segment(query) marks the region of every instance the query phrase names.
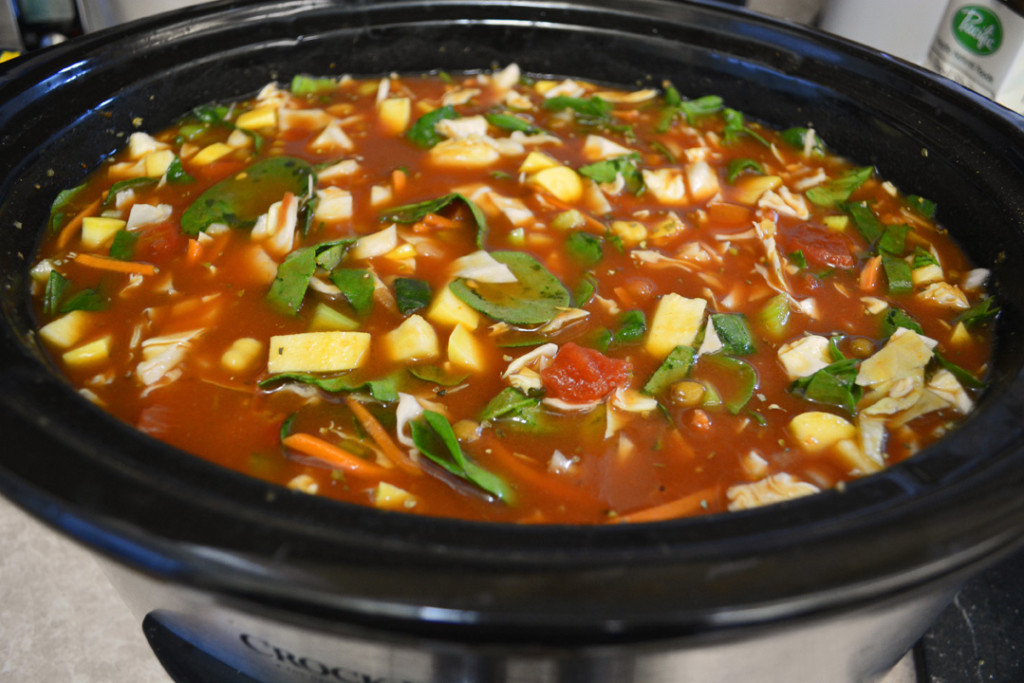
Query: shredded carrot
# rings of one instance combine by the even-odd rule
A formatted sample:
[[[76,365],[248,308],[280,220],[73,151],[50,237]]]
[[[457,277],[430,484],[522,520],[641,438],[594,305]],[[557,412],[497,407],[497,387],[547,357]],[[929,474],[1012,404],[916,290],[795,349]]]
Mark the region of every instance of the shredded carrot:
[[[388,470],[372,462],[363,459],[343,449],[320,438],[307,433],[293,433],[283,439],[282,444],[288,448],[320,460],[337,469],[353,474],[370,477],[378,477],[388,475]]]
[[[198,240],[194,238],[189,238],[187,247],[186,260],[188,263],[193,264],[198,262],[202,252],[202,246]]]
[[[521,482],[540,492],[546,497],[556,498],[575,505],[594,505],[595,501],[583,491],[560,479],[555,475],[532,466],[509,450],[494,437],[485,437],[482,450],[489,456],[489,461],[500,469],[512,475]]]
[[[711,419],[705,410],[697,409],[692,412],[690,422],[692,427],[701,431],[707,431],[711,426]]]
[[[423,217],[422,222],[434,228],[447,229],[452,229],[461,228],[462,224],[458,221],[450,219],[435,213],[428,213]]]
[[[402,169],[395,169],[392,173],[392,188],[395,195],[400,194],[405,190],[407,177],[405,173]]]
[[[86,207],[66,224],[59,234],[56,241],[57,247],[63,249],[70,241],[73,236],[81,226],[85,217],[89,217],[95,214],[101,206],[102,199],[97,199]]]
[[[422,471],[394,441],[382,425],[361,403],[352,396],[348,396],[345,403],[353,413],[361,425],[389,459],[400,469],[407,474],[416,475],[421,475]]]
[[[859,282],[859,286],[862,291],[874,291],[877,287],[879,283],[881,267],[881,256],[877,255],[870,258],[866,263],[860,274]]]
[[[130,274],[136,273],[144,275],[154,275],[158,269],[152,264],[134,261],[124,261],[107,257],[84,253],[79,253],[74,256],[74,261],[84,266],[115,272]]]
[[[426,223],[422,221],[418,221],[412,225],[411,230],[417,234],[421,234],[430,232],[434,229]]]
[[[670,502],[643,509],[619,516],[613,521],[634,523],[662,521],[677,518],[695,513],[703,507],[709,500],[717,500],[720,490],[718,486],[714,486],[692,493]]]

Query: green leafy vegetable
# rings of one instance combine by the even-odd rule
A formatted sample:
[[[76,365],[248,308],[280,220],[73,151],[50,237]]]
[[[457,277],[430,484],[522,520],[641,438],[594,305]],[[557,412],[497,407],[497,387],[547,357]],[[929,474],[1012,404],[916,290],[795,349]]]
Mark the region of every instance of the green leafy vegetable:
[[[468,207],[477,226],[477,245],[483,249],[488,228],[486,217],[481,209],[470,199],[459,193],[451,193],[437,198],[417,203],[392,208],[381,214],[381,220],[386,221],[405,224],[415,223],[423,219],[426,215],[439,212],[450,204],[456,201],[461,201]]]
[[[303,198],[308,192],[314,173],[312,167],[304,160],[286,156],[268,157],[250,166],[245,173],[229,177],[219,182],[207,190],[183,212],[181,222],[182,231],[194,237],[214,223],[221,223],[234,227],[251,227],[259,216],[266,212],[273,202],[280,201],[287,191]]]
[[[55,199],[51,207],[49,222],[50,231],[55,231],[64,223],[66,216],[66,212],[70,204],[74,199],[84,188],[86,184],[82,184],[72,188],[66,189],[60,192]]]
[[[60,304],[70,284],[68,280],[56,270],[51,270],[49,274],[43,300],[43,309],[45,314],[54,315],[59,311]]]
[[[603,259],[603,248],[599,238],[589,233],[583,232],[572,232],[565,241],[566,252],[574,262],[583,267],[589,267],[595,265]]]
[[[927,218],[934,218],[937,206],[935,202],[917,195],[910,195],[906,197],[907,203],[911,208]]]
[[[396,278],[394,284],[396,304],[400,312],[404,315],[408,315],[429,305],[432,297],[431,289],[427,281],[411,278]]]
[[[175,184],[193,183],[195,179],[183,169],[180,158],[176,156],[170,164],[165,174],[168,183]]]
[[[134,255],[135,246],[139,238],[138,234],[123,229],[115,233],[109,252],[110,257],[120,260],[128,261],[133,259]]]
[[[353,380],[351,376],[328,377],[305,373],[280,373],[267,378],[258,383],[259,388],[264,388],[287,382],[297,382],[314,386],[326,392],[331,393],[366,391],[376,400],[386,403],[398,401],[397,379],[394,375],[375,380],[363,381]]]
[[[937,260],[932,253],[920,246],[916,246],[913,255],[913,260],[912,267],[914,270],[932,265],[939,265]]]
[[[640,194],[644,188],[643,177],[637,166],[639,154],[632,154],[600,161],[580,167],[578,171],[581,175],[588,177],[599,183],[609,183],[614,182],[617,176],[621,174],[628,190],[634,194]]]
[[[51,270],[48,278],[43,300],[43,308],[45,313],[52,315],[59,313],[68,313],[75,310],[96,311],[105,309],[108,302],[98,291],[91,289],[83,289],[68,298],[65,298],[71,285],[70,281],[55,270]]]
[[[994,298],[987,297],[962,314],[957,318],[957,322],[961,322],[968,328],[974,327],[996,316],[1001,308],[994,306]]]
[[[787,256],[791,262],[799,268],[803,269],[807,268],[807,262],[802,250],[797,250],[790,253]]]
[[[651,395],[661,394],[673,384],[687,377],[694,365],[696,354],[693,348],[681,345],[674,348],[643,386],[642,392]]]
[[[596,96],[588,98],[581,98],[566,96],[555,96],[544,101],[542,108],[553,111],[572,110],[582,119],[581,123],[593,122],[607,120],[613,108],[612,104]]]
[[[765,172],[763,166],[758,162],[752,159],[746,158],[740,159],[733,159],[729,161],[727,169],[727,182],[732,184],[739,175],[746,171],[751,171],[763,176]]]
[[[276,276],[266,297],[271,306],[280,312],[295,316],[300,309],[311,278],[319,265],[329,271],[340,261],[346,249],[356,241],[352,238],[345,238],[340,240],[328,242],[296,250],[287,255],[278,268]]]
[[[849,204],[842,204],[841,208],[849,214],[858,230],[867,241],[873,244],[879,239],[885,230],[885,226],[877,217],[865,201]]]
[[[862,389],[855,381],[857,376],[859,363],[858,359],[844,359],[831,364],[809,376],[798,379],[790,387],[793,392],[812,402],[840,408],[851,414],[856,414],[857,404],[862,394]]]
[[[573,301],[577,307],[582,307],[589,302],[596,292],[597,286],[597,281],[592,275],[588,273],[578,283],[572,294]]]
[[[917,321],[903,310],[891,305],[883,317],[881,327],[881,336],[888,339],[898,328],[906,328],[914,331],[919,334],[923,334],[923,329]]]
[[[690,125],[696,125],[699,118],[719,112],[722,108],[723,102],[722,98],[716,95],[708,95],[692,100],[683,100],[676,89],[671,86],[666,87],[665,100],[666,106],[662,111],[659,120],[655,127],[656,132],[663,133],[667,131],[677,117],[681,116],[685,118]]]
[[[541,130],[528,121],[518,116],[512,114],[494,113],[490,113],[485,115],[486,120],[492,125],[503,130],[515,131],[519,131],[529,135],[538,133]]]
[[[340,268],[332,271],[329,278],[341,291],[342,296],[348,301],[357,315],[364,316],[369,313],[373,305],[373,297],[375,286],[375,281],[369,269],[356,269]]]
[[[422,418],[410,422],[413,442],[422,454],[452,474],[476,486],[510,505],[513,501],[513,491],[504,480],[470,460],[464,454],[450,425],[442,415],[430,410],[424,410]]]
[[[730,356],[718,354],[703,355],[700,362],[718,370],[718,378],[726,381],[724,388],[721,382],[717,382],[718,392],[724,406],[734,415],[738,414],[746,405],[753,396],[757,386],[758,378],[755,369],[747,362]]]
[[[974,388],[982,388],[986,386],[985,382],[979,379],[965,369],[947,359],[939,353],[935,352],[934,356],[939,365],[952,373],[961,384]]]
[[[540,399],[528,396],[518,389],[511,387],[506,387],[490,400],[479,415],[480,422],[488,422],[501,419],[507,419],[520,420],[524,419],[524,412],[539,407]]]
[[[301,74],[296,74],[291,81],[290,90],[292,94],[299,96],[303,96],[333,91],[337,86],[336,80],[332,78],[319,78]]]
[[[901,224],[899,225],[886,225],[885,229],[878,243],[878,247],[879,251],[896,256],[902,255],[906,250],[906,235],[911,229],[910,225]]]
[[[912,271],[909,264],[901,258],[887,254],[882,254],[882,266],[888,282],[888,291],[892,294],[904,294],[913,291]]]
[[[781,293],[772,297],[758,313],[758,320],[770,337],[777,340],[782,338],[786,335],[791,312],[790,298],[785,294]]]
[[[745,125],[743,114],[735,109],[726,108],[722,110],[725,126],[723,132],[725,144],[732,144],[738,141],[742,135],[748,135],[766,147],[772,146],[768,141],[748,126]]]
[[[613,335],[613,342],[619,345],[626,345],[639,343],[643,338],[646,333],[647,329],[646,317],[642,310],[637,309],[624,312],[619,318],[619,324],[617,329]]]
[[[740,314],[727,313],[719,313],[710,315],[710,320],[726,352],[732,355],[748,355],[754,353],[756,349],[744,316]]]
[[[447,387],[456,386],[465,381],[470,375],[470,373],[452,373],[438,366],[426,365],[416,365],[408,368],[409,373],[421,380]]]
[[[508,251],[498,251],[490,254],[498,261],[507,265],[518,282],[497,284],[493,283],[471,282],[459,277],[448,286],[456,296],[472,308],[494,319],[517,325],[529,325],[549,322],[564,308],[569,306],[571,299],[570,294],[556,277],[534,258],[527,253]]]
[[[144,187],[155,187],[161,179],[156,177],[137,177],[115,182],[110,188],[101,206],[105,208],[113,205],[116,200],[119,193],[125,190]]]
[[[443,140],[443,136],[435,130],[436,123],[442,120],[460,118],[459,114],[451,105],[441,107],[421,116],[407,131],[406,137],[418,147],[425,149],[429,149]]]
[[[845,202],[866,180],[870,178],[874,171],[873,167],[862,167],[848,170],[840,176],[815,187],[808,189],[805,193],[806,198],[815,204],[828,208],[834,207],[839,203]]]
[[[810,155],[813,157],[823,157],[826,152],[826,147],[824,141],[813,131],[809,129],[801,127],[792,127],[781,132],[780,137],[791,146],[800,149],[805,149],[807,145],[808,136],[813,136],[810,145]]]
[[[107,307],[108,302],[98,291],[91,289],[83,289],[73,295],[61,304],[59,308],[59,313],[66,313],[77,310],[90,311],[96,311],[103,310]]]

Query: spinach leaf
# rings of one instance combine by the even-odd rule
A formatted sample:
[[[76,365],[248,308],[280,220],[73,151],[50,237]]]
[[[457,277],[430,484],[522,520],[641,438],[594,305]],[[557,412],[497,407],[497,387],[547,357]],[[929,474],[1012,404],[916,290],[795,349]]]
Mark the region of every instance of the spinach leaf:
[[[459,193],[451,193],[437,198],[421,202],[392,208],[382,213],[380,217],[382,221],[387,221],[405,224],[415,223],[421,220],[428,214],[437,213],[455,201],[461,201],[469,208],[477,227],[477,246],[483,249],[488,228],[486,217],[481,209],[470,199]]]
[[[883,317],[881,327],[881,336],[888,339],[898,328],[906,328],[914,331],[919,334],[923,334],[923,329],[917,321],[903,310],[891,305]]]
[[[862,167],[848,170],[840,176],[807,190],[805,194],[808,200],[817,205],[827,208],[834,207],[838,204],[846,201],[866,180],[870,178],[874,171],[873,167]]]
[[[591,273],[586,273],[581,279],[571,294],[576,307],[582,307],[592,299],[597,289],[597,281]]]
[[[139,238],[139,234],[122,229],[115,233],[109,252],[110,256],[115,259],[128,261],[133,259],[134,255],[135,246]]]
[[[892,294],[904,294],[913,291],[913,285],[911,269],[909,264],[901,258],[884,253],[882,255],[882,266],[887,278],[888,286],[888,292]]]
[[[560,111],[568,109],[573,111],[586,122],[593,122],[607,120],[613,108],[612,104],[597,96],[593,96],[589,98],[582,98],[566,96],[555,96],[544,101],[543,108],[552,111]]]
[[[214,223],[222,223],[234,227],[251,227],[259,216],[266,212],[270,205],[278,201],[289,191],[301,198],[308,193],[314,174],[312,167],[304,160],[292,157],[280,156],[267,158],[252,165],[245,173],[226,178],[208,189],[182,213],[181,228],[187,234],[194,237]]]
[[[642,340],[647,330],[646,316],[642,310],[634,309],[622,313],[619,319],[619,325],[613,336],[612,340],[617,344],[622,345],[626,345],[638,343]]]
[[[361,381],[354,380],[349,376],[328,377],[306,373],[280,373],[267,378],[258,383],[259,388],[264,388],[287,382],[297,382],[314,386],[328,393],[367,391],[374,399],[386,403],[398,401],[397,379],[394,375],[375,380]]]
[[[278,311],[290,315],[296,315],[300,309],[311,278],[319,266],[328,270],[333,269],[343,256],[345,251],[356,241],[353,237],[338,240],[298,249],[288,254],[278,268],[276,276],[266,296],[268,303]]]
[[[790,261],[800,269],[804,269],[808,267],[805,255],[804,255],[802,250],[797,250],[788,254],[787,257]]]
[[[461,117],[453,106],[447,105],[427,113],[417,119],[406,133],[406,137],[414,144],[422,149],[429,149],[443,140],[443,136],[435,130],[435,124],[439,121],[447,119],[456,119]]]
[[[418,379],[447,387],[456,386],[465,381],[470,375],[470,373],[452,373],[438,366],[426,365],[416,365],[408,368],[408,372]]]
[[[751,333],[742,314],[733,314],[719,313],[710,315],[710,320],[726,352],[732,355],[751,355],[756,350]]]
[[[857,229],[868,242],[874,244],[884,232],[885,226],[877,217],[866,202],[861,202],[840,204],[839,206],[851,216]]]
[[[681,345],[674,348],[662,363],[655,371],[642,388],[642,392],[651,395],[660,394],[672,385],[688,376],[695,362],[696,352],[690,347]]]
[[[734,109],[726,108],[722,111],[725,124],[723,132],[724,140],[726,144],[731,144],[737,142],[742,135],[746,134],[753,138],[765,147],[771,147],[770,143],[752,129],[744,124],[744,114]]]
[[[727,169],[727,182],[732,184],[739,175],[746,171],[751,171],[763,176],[765,172],[763,166],[758,162],[752,159],[746,158],[740,159],[733,159],[729,161]]]
[[[969,328],[976,326],[996,316],[1001,309],[994,305],[994,299],[991,297],[987,297],[959,316],[955,321],[960,322]]]
[[[396,278],[394,284],[396,304],[400,312],[404,315],[408,315],[429,305],[432,297],[431,289],[427,281],[411,278]]]
[[[337,83],[335,79],[327,77],[319,78],[303,74],[296,74],[293,78],[290,85],[290,92],[295,95],[299,96],[303,96],[333,91],[337,87]]]
[[[173,184],[193,183],[195,179],[183,169],[180,158],[176,156],[165,173],[168,183]]]
[[[49,225],[51,231],[56,231],[63,223],[66,216],[66,212],[73,199],[87,186],[83,184],[63,190],[58,194],[51,206]]]
[[[885,229],[878,243],[878,247],[879,251],[896,256],[901,256],[906,250],[906,233],[911,230],[911,226],[904,224],[897,225],[886,225]]]
[[[599,238],[589,233],[583,232],[573,232],[566,238],[565,245],[566,252],[575,263],[583,267],[590,267],[595,265],[603,259],[603,248]]]
[[[853,415],[857,413],[857,404],[862,394],[862,389],[855,381],[857,376],[859,363],[858,359],[844,359],[831,364],[809,376],[798,379],[791,384],[790,391],[808,400],[816,403],[838,407]]]
[[[721,398],[722,402],[731,414],[735,415],[740,412],[753,396],[758,380],[756,370],[747,362],[730,356],[718,354],[701,356],[701,363],[713,367],[728,381],[728,386],[723,389],[720,385],[716,392]]]
[[[947,359],[939,353],[935,351],[934,356],[939,365],[952,373],[961,384],[973,388],[984,388],[987,384],[976,377],[971,373],[965,369]]]
[[[781,132],[780,137],[788,144],[793,147],[800,149],[804,149],[807,143],[807,135],[813,135],[813,139],[811,142],[810,155],[813,157],[823,157],[826,152],[826,147],[824,142],[816,133],[809,129],[801,127],[792,127]]]
[[[914,270],[932,265],[939,265],[937,260],[932,253],[920,246],[916,246],[913,255],[913,261],[912,266]]]
[[[59,310],[60,304],[71,282],[56,270],[51,270],[49,274],[43,300],[43,311],[48,315],[55,315]]]
[[[501,129],[511,131],[519,131],[529,135],[538,133],[541,130],[528,121],[518,116],[512,114],[496,113],[489,113],[484,116],[490,124]]]
[[[626,187],[632,194],[640,194],[644,188],[643,178],[636,164],[641,159],[637,153],[627,155],[600,161],[580,167],[578,171],[581,175],[588,177],[599,183],[607,183],[614,182],[617,176],[621,173]]]
[[[375,287],[375,280],[368,269],[358,269],[340,268],[332,271],[329,278],[341,291],[342,296],[348,301],[357,315],[364,316],[369,313],[373,305],[373,298]]]
[[[518,389],[511,387],[506,387],[490,400],[479,415],[480,422],[489,422],[501,419],[507,419],[520,420],[524,419],[524,412],[538,408],[540,404],[540,399],[528,396]]]
[[[449,285],[453,294],[473,309],[494,319],[517,325],[539,324],[549,322],[564,308],[570,306],[571,296],[561,282],[533,257],[523,252],[499,251],[490,254],[498,261],[507,265],[518,281],[513,283],[491,283],[471,282],[459,277]]]
[[[105,208],[113,205],[117,198],[117,194],[125,190],[144,187],[151,187],[156,186],[160,179],[156,177],[138,177],[119,181],[114,183],[110,188],[101,206]]]
[[[914,210],[923,216],[930,218],[934,218],[937,207],[935,202],[917,195],[908,195],[906,199],[907,204]]]
[[[444,416],[431,410],[424,410],[422,418],[410,422],[413,442],[422,454],[452,474],[480,488],[486,492],[508,504],[512,504],[514,496],[511,487],[498,476],[468,459],[462,451],[454,432]]]
[[[708,95],[692,100],[683,100],[676,89],[669,85],[666,89],[665,100],[666,106],[662,111],[658,122],[655,127],[656,132],[663,133],[669,129],[676,117],[683,116],[687,121],[689,125],[696,125],[699,118],[716,113],[722,109],[723,103],[722,98],[716,95]]]
[[[107,307],[108,301],[98,291],[91,289],[82,289],[62,303],[59,308],[59,313],[66,313],[77,310],[90,311],[96,311],[103,310]]]

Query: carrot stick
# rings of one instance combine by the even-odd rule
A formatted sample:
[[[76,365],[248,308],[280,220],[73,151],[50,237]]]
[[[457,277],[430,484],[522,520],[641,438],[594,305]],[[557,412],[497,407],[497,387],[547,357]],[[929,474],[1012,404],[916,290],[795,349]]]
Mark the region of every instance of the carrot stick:
[[[416,476],[421,475],[422,471],[393,440],[387,431],[373,415],[357,400],[350,395],[346,399],[346,404],[366,431],[389,459],[400,469],[405,473]]]
[[[646,508],[623,515],[618,516],[615,521],[629,523],[653,522],[667,520],[689,515],[701,509],[702,502],[716,499],[719,495],[719,486],[714,486],[692,493],[670,502]]]
[[[881,256],[877,255],[870,258],[866,263],[860,274],[859,282],[859,286],[862,291],[873,291],[877,288],[879,280],[881,267]]]
[[[197,263],[202,253],[202,246],[197,239],[189,237],[186,256],[186,261],[191,264]]]
[[[711,419],[707,412],[701,409],[695,409],[691,416],[690,423],[692,427],[701,431],[707,431],[711,426]]]
[[[394,194],[400,194],[405,190],[407,177],[405,173],[402,169],[395,169],[392,173],[392,186]]]
[[[536,469],[514,454],[492,437],[486,437],[487,441],[481,450],[487,454],[490,462],[528,486],[533,489],[543,492],[545,496],[554,497],[572,504],[594,506],[596,501],[585,493],[543,470]]]
[[[74,256],[74,261],[84,266],[115,272],[130,274],[136,273],[144,275],[152,275],[156,273],[156,268],[153,264],[131,261],[123,261],[107,257],[84,253],[79,253]]]
[[[101,206],[102,199],[97,199],[86,207],[66,224],[59,234],[56,243],[58,248],[64,248],[70,241],[75,232],[80,228],[85,217],[93,216]]]
[[[293,433],[283,439],[282,444],[288,448],[320,460],[333,467],[357,475],[369,477],[379,477],[387,475],[388,471],[376,464],[361,458],[341,448],[322,439],[307,433]]]

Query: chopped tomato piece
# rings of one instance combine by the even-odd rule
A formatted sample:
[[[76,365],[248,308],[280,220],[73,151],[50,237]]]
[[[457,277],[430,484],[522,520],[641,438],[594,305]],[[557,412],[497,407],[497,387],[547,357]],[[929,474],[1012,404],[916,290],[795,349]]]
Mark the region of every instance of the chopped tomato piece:
[[[599,400],[618,387],[628,385],[632,374],[632,364],[628,361],[610,358],[597,351],[569,342],[562,346],[551,364],[541,372],[542,382],[549,396],[571,403],[587,403]]]
[[[857,263],[852,243],[847,237],[840,233],[804,223],[788,231],[787,240],[787,247],[790,252],[801,251],[810,267],[853,268]]]
[[[168,221],[150,226],[146,226],[139,231],[139,239],[135,249],[134,259],[158,265],[165,265],[177,256],[182,254],[188,249],[188,239],[174,223]]]

